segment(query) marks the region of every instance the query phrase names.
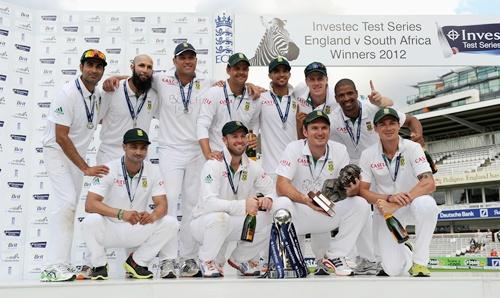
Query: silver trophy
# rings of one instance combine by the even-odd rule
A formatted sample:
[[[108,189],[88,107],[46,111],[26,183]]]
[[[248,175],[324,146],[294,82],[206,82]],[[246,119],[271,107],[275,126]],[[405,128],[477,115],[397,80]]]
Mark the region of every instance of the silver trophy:
[[[286,253],[285,246],[282,240],[278,235],[277,239],[279,250],[280,256],[283,261],[284,269],[284,278],[298,278],[295,272],[292,268],[290,261]],[[292,217],[290,212],[286,209],[278,209],[273,216],[273,223],[276,227],[279,232],[281,229],[282,225],[287,224],[291,224]],[[278,278],[276,268],[270,268],[269,274],[270,274],[269,278]]]

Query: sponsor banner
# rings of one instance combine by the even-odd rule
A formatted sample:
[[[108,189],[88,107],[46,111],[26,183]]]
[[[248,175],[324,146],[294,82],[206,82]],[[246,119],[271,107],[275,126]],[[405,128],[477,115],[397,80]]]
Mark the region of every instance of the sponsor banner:
[[[441,175],[434,176],[435,180],[437,186],[443,186],[454,185],[475,183],[482,182],[487,182],[496,181],[500,180],[500,171],[489,170],[491,171],[485,171],[470,173],[466,173],[458,175],[453,175],[439,176]]]
[[[319,61],[329,66],[412,66],[479,65],[496,65],[500,51],[500,17],[496,16],[388,16],[298,16],[289,17],[279,16],[238,15],[234,38],[234,47],[248,55],[252,65],[267,66],[272,57],[278,55],[285,56],[294,66],[304,66],[313,61]],[[223,25],[228,23],[227,19],[216,19],[215,40],[217,49],[224,49],[222,44],[230,42],[221,33],[228,35],[233,32],[224,29]]]
[[[500,207],[493,207],[489,208],[475,208],[469,209],[447,210],[442,210],[438,215],[438,221],[458,220],[481,219],[491,219],[500,218]]]
[[[483,257],[469,257],[465,256],[463,257],[430,257],[428,265],[432,268],[483,268],[489,264],[489,258]]]
[[[496,269],[500,269],[500,258],[498,257],[488,257],[487,260],[487,266],[492,267]]]

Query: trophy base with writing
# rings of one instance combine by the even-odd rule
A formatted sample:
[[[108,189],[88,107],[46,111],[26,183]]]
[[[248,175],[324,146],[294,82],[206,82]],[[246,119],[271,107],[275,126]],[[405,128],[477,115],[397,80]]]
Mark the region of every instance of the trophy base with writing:
[[[315,193],[311,191],[307,195],[320,207],[330,216],[333,217],[335,214],[334,207],[335,209],[335,203],[331,200],[319,192]]]

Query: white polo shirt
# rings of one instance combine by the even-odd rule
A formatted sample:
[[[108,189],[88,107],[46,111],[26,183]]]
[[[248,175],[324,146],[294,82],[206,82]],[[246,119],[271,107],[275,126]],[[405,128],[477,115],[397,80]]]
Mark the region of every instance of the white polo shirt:
[[[48,121],[44,134],[42,138],[42,143],[44,147],[54,148],[62,151],[61,147],[56,142],[55,124],[57,124],[69,127],[69,136],[80,156],[84,158],[88,147],[98,123],[99,115],[99,103],[101,95],[100,90],[96,87],[93,93],[89,92],[79,77],[64,85],[51,104],[47,119]],[[94,106],[94,113],[92,121],[92,128],[88,128],[88,120],[85,106],[85,102],[90,112]],[[82,93],[78,89],[75,80],[78,80]]]
[[[327,149],[324,155],[314,164],[312,155],[308,145],[307,140],[299,140],[289,143],[283,154],[276,171],[277,175],[282,176],[290,180],[296,189],[305,195],[310,191],[321,191],[325,180],[338,177],[340,170],[349,163],[349,157],[344,145],[329,140],[327,144]]]
[[[380,141],[367,148],[362,153],[359,166],[362,168],[361,180],[371,184],[371,188],[376,192],[384,194],[393,194],[401,192],[409,192],[418,182],[417,176],[426,172],[431,172],[431,169],[427,161],[423,150],[419,144],[410,140],[400,138],[398,149],[396,153],[391,161],[384,159],[383,154],[382,146]]]
[[[342,107],[338,106],[329,116],[331,124],[330,127],[330,139],[345,145],[350,157],[351,163],[355,164],[359,164],[359,159],[363,150],[379,141],[379,137],[374,128],[373,120],[376,113],[380,108],[365,100],[359,102],[361,109],[361,124],[359,117],[353,123],[351,119],[343,113]],[[400,119],[399,122],[401,127],[406,120],[406,116],[404,113],[397,111]],[[358,136],[358,129],[359,131],[359,139]]]
[[[200,198],[197,204],[193,210],[193,217],[195,218],[204,214],[215,212],[225,212],[231,215],[245,215],[245,200],[250,197],[254,197],[257,193],[261,193],[267,197],[271,197],[274,192],[274,184],[271,178],[264,171],[260,165],[243,154],[241,164],[237,171],[233,175],[228,168],[231,162],[231,156],[224,146],[224,156],[227,161],[208,160],[204,165],[201,174],[201,179]],[[231,176],[234,189],[237,190],[235,195],[230,182]]]
[[[298,102],[293,94],[293,87],[289,85],[288,95],[282,97],[281,99],[272,92],[272,88],[260,96],[262,103],[260,106],[259,118],[261,139],[262,159],[262,166],[267,174],[274,174],[280,158],[287,145],[291,142],[297,140],[296,115]],[[280,115],[280,110],[282,117],[287,120],[283,123]],[[288,107],[288,116],[286,113]]]
[[[175,77],[175,71],[170,73],[158,73],[154,75],[152,87],[156,90],[160,99],[159,104],[159,147],[172,146],[181,146],[186,145],[199,147],[196,129],[196,124],[201,107],[202,95],[209,90],[212,82],[208,79],[202,77],[197,74],[192,83],[191,94],[187,111],[185,113],[179,82]],[[190,84],[186,84],[183,88],[186,100],[188,98]]]
[[[142,174],[138,173],[132,178],[128,177],[132,202],[129,198],[122,168],[121,157],[106,164],[109,168],[109,173],[101,178],[95,177],[92,182],[89,191],[104,197],[103,202],[111,207],[126,210],[134,210],[139,212],[150,211],[149,205],[152,201],[152,197],[157,196],[166,195],[164,180],[162,179],[158,168],[145,159]],[[121,222],[116,218],[110,218],[116,222]]]
[[[327,92],[325,103],[313,108],[311,101],[309,97],[309,88],[303,81],[296,86],[294,90],[294,94],[300,106],[299,111],[307,114],[315,110],[321,110],[327,114],[331,114],[336,107],[338,107],[338,103],[336,102],[334,90],[327,85],[326,94]]]
[[[244,93],[244,97],[238,96],[236,98],[230,89],[227,80],[226,82],[229,105],[226,104],[226,99],[223,87],[214,86],[208,90],[203,97],[201,109],[197,123],[197,130],[198,140],[208,138],[210,145],[212,151],[222,151],[225,146],[222,140],[222,128],[228,121],[240,121],[249,129],[254,129],[257,133],[258,121],[258,113],[261,100],[254,100],[248,96],[247,92]]]
[[[149,133],[150,124],[153,117],[157,112],[158,106],[158,97],[156,92],[151,89],[147,92],[137,97],[130,87],[127,79],[120,81],[119,86],[114,92],[103,92],[102,96],[100,117],[102,120],[102,126],[100,132],[100,150],[113,157],[111,159],[119,158],[123,153],[122,145],[125,132],[133,128],[135,123],[137,128],[140,128]],[[124,84],[127,89],[127,93],[130,101],[131,107],[137,117],[135,122],[130,112],[125,93]],[[136,112],[140,109],[140,113]]]

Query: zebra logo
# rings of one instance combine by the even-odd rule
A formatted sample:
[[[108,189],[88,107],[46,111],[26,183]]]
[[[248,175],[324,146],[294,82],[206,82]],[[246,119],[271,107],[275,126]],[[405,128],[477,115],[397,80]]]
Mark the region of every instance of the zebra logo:
[[[290,61],[296,60],[298,58],[300,50],[294,42],[290,38],[289,32],[285,29],[286,21],[278,18],[274,18],[266,23],[264,20],[264,16],[260,17],[262,25],[266,28],[266,30],[255,52],[255,56],[250,59],[250,65],[255,66],[266,66],[275,58],[282,55]]]

